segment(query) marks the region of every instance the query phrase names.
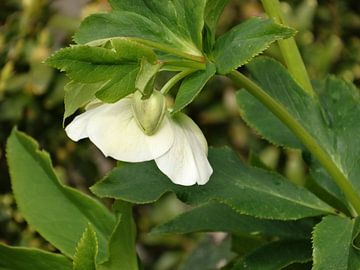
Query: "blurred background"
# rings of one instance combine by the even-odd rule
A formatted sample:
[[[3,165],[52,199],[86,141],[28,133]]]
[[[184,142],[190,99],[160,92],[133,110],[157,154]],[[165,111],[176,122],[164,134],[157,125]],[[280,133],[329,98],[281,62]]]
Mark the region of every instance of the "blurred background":
[[[10,245],[30,246],[56,251],[28,226],[17,209],[11,190],[10,181],[6,163],[5,148],[6,140],[14,126],[34,137],[51,155],[56,170],[62,182],[88,193],[88,187],[99,179],[116,164],[113,160],[105,159],[99,151],[86,140],[76,144],[67,138],[62,126],[64,86],[69,80],[65,76],[42,63],[51,53],[72,43],[72,36],[83,18],[94,12],[106,11],[110,9],[106,0],[0,0],[0,241]],[[360,86],[360,2],[356,0],[286,0],[281,5],[290,25],[298,30],[296,39],[312,79],[324,79],[327,73],[335,74]],[[307,180],[306,167],[299,152],[290,150],[276,148],[263,140],[244,124],[239,115],[234,96],[236,90],[226,78],[215,77],[192,105],[187,108],[187,112],[198,124],[204,132],[211,146],[230,145],[236,149],[243,160],[250,163],[256,163],[278,171],[299,185],[305,185]],[[147,234],[153,227],[188,209],[172,195],[167,195],[154,204],[137,207],[135,212],[138,228],[138,250],[146,269],[161,270],[179,269],[184,270],[196,269],[193,265],[203,265],[202,270],[219,269],[233,256],[230,243],[225,234],[200,234],[169,236],[157,236]],[[218,27],[218,35],[251,16],[260,16],[264,13],[259,0],[231,0],[225,10]],[[282,61],[278,49],[275,44],[266,53]],[[159,81],[166,79],[167,74],[163,74]]]

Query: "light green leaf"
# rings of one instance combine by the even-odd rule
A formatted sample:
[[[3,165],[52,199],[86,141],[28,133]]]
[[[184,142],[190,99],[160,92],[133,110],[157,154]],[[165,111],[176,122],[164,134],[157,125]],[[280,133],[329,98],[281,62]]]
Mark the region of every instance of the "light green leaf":
[[[42,270],[72,270],[71,261],[62,255],[46,252],[38,249],[34,249],[18,247],[12,247],[0,244],[0,270],[27,270],[31,269]]]
[[[220,231],[241,234],[253,235],[274,236],[288,238],[300,239],[311,238],[312,222],[306,220],[294,221],[288,221],[268,220],[256,218],[238,213],[234,210],[225,204],[211,202],[195,208],[174,218],[174,219],[153,229],[150,233],[157,234],[175,234],[173,233],[181,234],[193,232],[213,232]]]
[[[96,259],[98,252],[98,243],[96,233],[90,224],[88,224],[77,246],[73,261],[73,270],[96,270]]]
[[[125,64],[118,56],[116,52],[105,48],[85,46],[74,46],[72,47],[64,48],[55,53],[46,60],[47,64],[62,71],[66,71],[67,75],[74,81],[85,83],[93,83],[101,81],[108,81],[119,72],[122,68],[126,68],[129,64]]]
[[[52,167],[49,155],[45,152],[38,149],[38,145],[33,139],[22,133],[14,129],[9,138],[7,144],[7,158],[10,171],[13,192],[15,196],[16,202],[22,214],[31,227],[41,234],[41,235],[67,256],[72,257],[75,253],[76,246],[85,228],[89,223],[94,227],[99,239],[99,250],[98,259],[100,262],[106,258],[106,246],[114,225],[115,225],[115,218],[104,206],[94,199],[60,183]]]
[[[115,169],[102,181],[94,185],[91,189],[95,194],[101,197],[111,197],[137,203],[146,203],[155,201],[163,194],[168,191],[174,191],[181,200],[190,204],[197,205],[215,200],[228,205],[239,213],[265,218],[288,220],[320,215],[328,213],[333,213],[333,209],[324,203],[304,188],[296,186],[275,173],[245,166],[231,150],[225,148],[216,150],[211,149],[209,153],[209,159],[214,171],[210,181],[204,186],[183,187],[171,183],[169,179],[158,170],[153,162],[149,162],[138,164],[129,164]]]
[[[139,67],[135,65],[131,65],[127,66],[123,66],[118,70],[117,74],[112,77],[111,80],[106,83],[100,88],[98,92],[96,92],[96,97],[104,102],[109,103],[113,103],[127,96],[135,91],[135,82],[139,69]]]
[[[283,66],[275,61],[265,57],[260,57],[247,65],[255,81],[295,119],[317,142],[340,171],[351,183],[354,189],[360,192],[360,166],[353,166],[360,163],[360,150],[358,136],[360,132],[360,99],[359,91],[351,85],[333,77],[328,78],[319,92],[318,98],[312,98],[296,83]],[[293,135],[272,116],[266,117],[266,122],[261,119],[266,113],[266,109],[257,101],[248,95],[240,93],[238,99],[245,119],[252,126],[264,137],[277,144],[295,147],[300,147]],[[340,194],[339,190],[335,191],[330,189],[330,185],[324,185],[330,194]],[[329,181],[330,177],[325,175],[322,180]],[[319,166],[314,163],[314,171]],[[341,200],[341,196],[336,197]]]
[[[359,224],[358,220],[353,220],[337,216],[326,216],[315,228],[313,234],[313,270],[351,270],[360,269],[360,252],[352,246],[353,240],[359,231]]]
[[[137,42],[128,38],[118,38],[114,39],[111,39],[111,44],[118,56],[120,58],[126,61],[129,61],[140,60],[144,57],[150,62],[155,63],[156,61],[156,55],[152,49]]]
[[[245,269],[258,270],[276,270],[281,269],[294,263],[303,263],[311,261],[311,246],[310,242],[304,241],[280,241],[276,242],[273,242],[264,246],[259,248],[253,252],[238,261],[231,270],[241,270]]]
[[[206,0],[200,0],[196,1],[188,0],[160,1],[132,0],[112,0],[110,3],[115,11],[107,14],[98,14],[92,15],[84,20],[74,38],[77,43],[83,44],[99,40],[121,37],[136,38],[136,39],[147,40],[155,44],[161,43],[168,47],[178,49],[189,54],[201,56],[202,40],[201,36],[203,25],[205,4]]]
[[[211,43],[213,44],[215,41],[215,36],[217,23],[225,7],[229,1],[230,0],[207,0],[205,10],[205,22],[208,27],[209,27],[211,34]]]
[[[242,65],[248,63],[251,59],[265,50],[270,46],[270,44],[278,40],[288,38],[295,34],[295,30],[274,23],[269,19],[263,19],[258,17],[254,17],[236,26],[220,37],[218,39],[215,44],[214,52],[215,62],[217,67],[217,71],[221,74],[226,74]]]
[[[137,76],[135,83],[135,89],[140,91],[140,92],[144,94],[145,97],[149,97],[151,94],[154,88],[154,83],[156,76],[156,75],[159,71],[161,67],[161,63],[154,63],[156,64],[151,63],[145,58],[143,58],[141,62],[140,69]]]
[[[178,93],[176,97],[175,102],[173,113],[179,112],[181,110],[193,101],[203,88],[208,81],[213,77],[216,71],[215,65],[211,63],[207,63],[206,70],[199,70],[185,78],[180,87]]]
[[[109,258],[106,262],[99,266],[99,270],[138,270],[138,266],[136,250],[135,242],[136,240],[136,226],[132,214],[132,205],[126,202],[116,201],[114,204],[114,209],[118,216],[116,225],[110,239],[109,246],[110,254]]]
[[[74,113],[80,108],[84,106],[95,98],[95,93],[99,91],[103,84],[102,82],[98,83],[88,84],[78,83],[71,80],[64,88],[65,92],[64,99],[65,108],[64,117],[64,121],[68,117]]]

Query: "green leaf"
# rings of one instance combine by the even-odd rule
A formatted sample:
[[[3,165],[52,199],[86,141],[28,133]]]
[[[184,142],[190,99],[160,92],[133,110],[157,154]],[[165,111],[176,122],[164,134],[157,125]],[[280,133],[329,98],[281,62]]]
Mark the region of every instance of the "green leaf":
[[[99,238],[99,249],[98,260],[101,261],[106,258],[106,246],[114,225],[115,225],[115,218],[104,206],[94,199],[60,183],[52,167],[49,155],[45,152],[38,149],[38,145],[33,139],[22,133],[14,129],[9,138],[7,144],[7,156],[13,190],[17,204],[22,214],[31,227],[41,234],[41,235],[67,256],[72,257],[75,252],[76,246],[86,226],[90,223],[94,228]]]
[[[207,0],[205,10],[205,22],[208,27],[209,27],[211,34],[211,43],[213,44],[215,41],[215,36],[217,23],[226,5],[228,4],[229,0]]]
[[[73,270],[96,270],[96,259],[98,252],[98,245],[96,233],[90,224],[88,224],[76,248],[76,252],[74,256],[73,263]]]
[[[114,209],[117,214],[117,223],[113,231],[109,244],[110,255],[108,260],[106,262],[99,266],[99,270],[138,270],[138,266],[136,250],[136,226],[132,214],[132,205],[126,202],[116,201],[114,204]]]
[[[227,205],[215,202],[211,202],[195,208],[174,218],[174,219],[153,229],[150,233],[157,234],[181,234],[193,232],[214,232],[219,231],[242,234],[269,236],[274,236],[287,238],[302,239],[311,237],[312,223],[306,220],[294,221],[288,221],[268,220],[256,218],[238,213]]]
[[[102,83],[85,84],[72,81],[65,85],[65,89],[64,103],[65,105],[64,120],[70,116],[74,113],[80,108],[84,106],[95,98],[95,93],[99,91],[104,83],[100,82]]]
[[[113,103],[127,96],[135,91],[135,82],[139,69],[139,67],[135,65],[128,66],[124,66],[118,70],[117,74],[113,76],[113,78],[102,86],[96,94],[96,97],[104,102],[109,103]]]
[[[55,53],[46,60],[47,64],[62,71],[66,71],[67,75],[74,81],[86,83],[93,83],[101,81],[107,81],[124,68],[128,68],[129,64],[124,64],[115,51],[99,47],[81,46],[75,46],[62,49]]]
[[[295,34],[295,30],[280,25],[273,22],[269,19],[265,19],[254,17],[236,26],[220,37],[218,39],[215,44],[214,52],[215,62],[217,67],[217,71],[221,74],[226,74],[235,69],[249,62],[254,57],[268,48],[270,44],[278,40],[288,38]]]
[[[16,247],[12,247],[0,244],[0,270],[27,270],[31,269],[42,270],[71,270],[72,268],[71,261],[62,255],[51,253],[36,249],[24,248]]]
[[[192,102],[200,92],[208,81],[213,77],[216,71],[215,65],[211,63],[207,63],[206,70],[200,70],[195,72],[184,79],[180,87],[177,95],[175,101],[174,109],[172,113],[178,112]]]
[[[224,203],[240,213],[262,218],[281,219],[297,219],[329,213],[335,211],[304,188],[296,186],[275,173],[256,168],[248,167],[242,163],[234,152],[226,148],[217,150],[211,149],[209,153],[209,160],[214,170],[209,182],[203,186],[182,187],[171,183],[169,179],[158,170],[153,162],[147,162],[139,164],[129,164],[115,169],[103,180],[94,185],[91,189],[95,194],[101,197],[111,197],[137,203],[147,203],[155,201],[162,195],[169,191],[175,192],[180,199],[189,204],[198,205],[214,200]]]
[[[313,270],[328,270],[332,269],[341,270],[354,270],[360,268],[360,252],[352,246],[353,240],[359,231],[359,220],[353,220],[337,216],[326,216],[315,228],[313,234]]]
[[[307,262],[311,260],[311,244],[306,241],[276,241],[259,248],[253,252],[238,261],[231,270],[241,270],[245,269],[258,270],[273,270],[282,269],[285,267],[295,263],[303,263]]]
[[[149,62],[154,63],[156,62],[156,55],[152,49],[137,42],[133,40],[126,38],[118,38],[116,39],[112,39],[111,42],[112,47],[113,47],[117,54],[119,58],[123,59],[124,61],[128,61],[141,60],[144,56]]]
[[[288,111],[288,112],[317,142],[343,175],[347,177],[356,191],[360,193],[360,166],[353,166],[360,163],[360,153],[359,140],[356,139],[360,133],[360,127],[358,124],[360,120],[360,99],[359,91],[351,85],[333,77],[329,77],[322,88],[320,89],[318,98],[314,99],[308,95],[294,80],[282,65],[271,59],[264,57],[259,57],[247,65],[255,81],[275,100]],[[261,119],[266,113],[266,109],[257,101],[247,95],[241,93],[237,96],[246,121],[252,126],[264,137],[277,144],[295,147],[300,147],[296,140],[284,126],[274,121],[274,117],[270,116],[266,118],[266,122]],[[322,180],[329,181],[331,178],[326,173]],[[328,192],[333,194],[341,192],[328,189]],[[314,163],[314,171],[319,166]],[[283,133],[282,137],[279,133]],[[339,196],[336,197],[341,200]],[[261,113],[257,114],[256,111]]]
[[[82,23],[74,38],[77,43],[83,44],[99,40],[110,39],[118,37],[126,37],[149,41],[155,45],[160,43],[168,47],[178,49],[186,53],[201,56],[202,40],[201,36],[203,25],[205,4],[206,0],[199,0],[195,2],[191,0],[157,1],[135,0],[113,0],[109,2],[115,11],[107,14],[97,14],[87,17]]]
[[[231,249],[231,239],[232,238],[228,237],[221,241],[217,241],[212,236],[207,236],[193,249],[188,257],[183,264],[178,268],[181,270],[192,270],[201,268],[201,270],[209,270],[218,269],[219,264],[223,264],[235,257],[236,255]]]

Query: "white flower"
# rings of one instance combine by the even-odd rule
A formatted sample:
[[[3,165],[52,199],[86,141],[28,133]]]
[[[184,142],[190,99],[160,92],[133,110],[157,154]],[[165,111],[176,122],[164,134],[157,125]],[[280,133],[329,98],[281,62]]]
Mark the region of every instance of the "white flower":
[[[206,140],[203,134],[197,125],[185,114],[178,113],[172,118],[166,110],[160,114],[158,113],[161,108],[155,113],[156,121],[151,125],[157,125],[155,131],[153,129],[146,133],[142,124],[144,121],[139,114],[139,110],[136,110],[136,101],[133,94],[113,104],[101,103],[91,106],[83,113],[78,116],[67,126],[65,130],[67,134],[72,140],[77,141],[84,138],[88,138],[102,151],[105,156],[109,156],[115,159],[128,162],[142,162],[154,159],[159,169],[173,181],[174,183],[187,186],[195,184],[203,185],[208,181],[213,171],[207,159],[207,152],[208,148]],[[145,123],[149,120],[146,117],[148,112],[144,111],[142,115],[145,117]]]

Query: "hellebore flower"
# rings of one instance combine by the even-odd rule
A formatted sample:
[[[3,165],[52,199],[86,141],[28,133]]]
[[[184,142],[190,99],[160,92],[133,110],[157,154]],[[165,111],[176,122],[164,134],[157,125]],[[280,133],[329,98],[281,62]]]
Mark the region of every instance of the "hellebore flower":
[[[139,92],[130,95],[113,104],[99,102],[92,106],[88,106],[87,110],[75,118],[65,129],[68,136],[75,141],[88,137],[104,154],[118,160],[129,162],[142,162],[154,159],[159,169],[176,184],[188,186],[195,184],[203,185],[208,181],[213,171],[207,159],[207,152],[208,148],[206,140],[200,129],[189,117],[182,113],[178,113],[171,117],[167,111],[164,97],[159,91],[154,91],[150,98],[143,100]]]

